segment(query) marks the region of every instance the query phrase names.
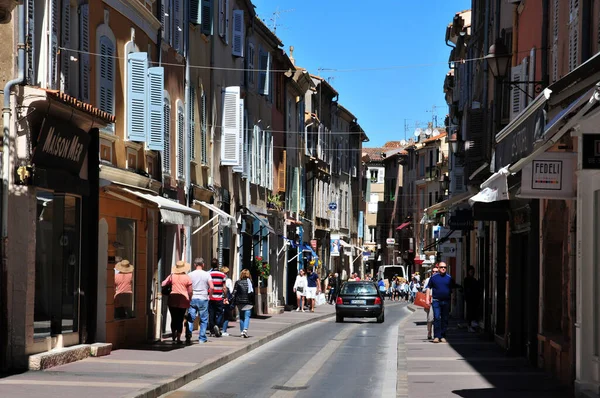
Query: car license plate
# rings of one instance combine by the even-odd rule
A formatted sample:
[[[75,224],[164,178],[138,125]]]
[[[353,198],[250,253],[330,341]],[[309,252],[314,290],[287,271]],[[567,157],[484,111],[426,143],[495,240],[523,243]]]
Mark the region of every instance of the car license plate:
[[[360,305],[364,305],[366,304],[366,300],[351,300],[351,304]]]

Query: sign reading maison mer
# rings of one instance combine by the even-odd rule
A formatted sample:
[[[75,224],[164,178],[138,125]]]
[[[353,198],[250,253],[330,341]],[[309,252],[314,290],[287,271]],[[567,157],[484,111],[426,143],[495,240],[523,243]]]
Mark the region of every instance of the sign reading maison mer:
[[[61,169],[66,170],[74,174],[79,174],[88,149],[90,138],[86,132],[69,123],[46,117],[43,121],[39,132],[37,145],[34,152],[33,161],[36,166],[47,167],[53,169]]]

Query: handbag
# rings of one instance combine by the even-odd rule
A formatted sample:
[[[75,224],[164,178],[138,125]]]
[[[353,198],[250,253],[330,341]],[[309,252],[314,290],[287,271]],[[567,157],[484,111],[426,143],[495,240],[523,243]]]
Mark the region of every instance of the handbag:
[[[304,287],[302,286],[297,286],[296,291],[302,293],[303,293],[304,289]]]
[[[422,292],[417,292],[414,301],[414,305],[421,307],[425,309],[429,309],[430,308],[430,304],[428,303],[426,294]]]
[[[170,279],[171,278],[169,283],[161,288],[161,293],[163,296],[167,296],[171,294],[172,290],[172,278],[170,275]]]

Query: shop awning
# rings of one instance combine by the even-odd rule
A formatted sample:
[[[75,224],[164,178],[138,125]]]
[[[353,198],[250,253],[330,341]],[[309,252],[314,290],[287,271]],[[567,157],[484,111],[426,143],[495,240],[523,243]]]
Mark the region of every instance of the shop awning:
[[[274,230],[270,225],[268,221],[265,217],[260,216],[250,209],[246,207],[245,207],[247,214],[256,219],[259,223],[263,225],[263,227],[267,229],[271,234],[275,234]]]
[[[212,224],[215,219],[221,217],[228,221],[231,226],[235,229],[236,225],[236,221],[234,217],[212,204],[202,201],[194,200],[194,204],[198,204],[210,210],[214,213],[213,217],[193,232],[194,235],[207,226]]]
[[[119,188],[124,191],[136,196],[149,202],[156,204],[159,209],[161,216],[161,222],[165,224],[178,225],[184,225],[190,227],[196,227],[200,225],[201,219],[201,213],[197,210],[188,207],[176,202],[160,196],[141,192],[126,188]]]
[[[509,199],[508,192],[508,176],[509,174],[508,167],[504,167],[490,177],[483,183],[481,185],[481,191],[475,195],[468,199],[470,204],[472,205],[477,202],[481,202],[488,203],[496,201],[505,200]]]
[[[429,207],[425,209],[426,214],[433,215],[435,211],[438,211],[444,209],[449,208],[454,205],[458,204],[467,200],[476,194],[474,192],[467,191],[467,192],[462,193],[455,195],[448,199],[436,204]],[[396,229],[398,230],[401,229],[402,225]]]
[[[317,254],[310,245],[303,243],[300,246],[303,252],[309,252],[314,258],[318,258],[318,256]]]
[[[403,223],[395,229],[398,231],[399,231],[411,224],[411,222],[405,222]]]

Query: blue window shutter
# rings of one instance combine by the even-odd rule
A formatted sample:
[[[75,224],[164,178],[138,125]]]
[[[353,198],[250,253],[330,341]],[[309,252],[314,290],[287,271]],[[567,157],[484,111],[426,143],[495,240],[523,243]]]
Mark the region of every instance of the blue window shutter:
[[[265,91],[266,83],[266,64],[267,58],[266,54],[263,50],[259,45],[259,66],[258,93],[262,95]]]
[[[233,10],[233,32],[232,53],[234,56],[243,57],[244,41],[244,10]]]
[[[113,58],[115,51],[115,44],[106,36],[101,36],[99,41],[100,47],[100,78],[99,87],[100,95],[98,108],[110,114],[114,114],[114,69],[115,59]]]
[[[57,89],[58,87],[59,76],[58,61],[59,34],[60,26],[59,16],[60,16],[59,0],[50,0],[50,13],[48,35],[49,39],[48,68],[48,89]]]
[[[270,90],[271,81],[270,77],[271,71],[270,72],[271,61],[271,53],[267,51],[266,55],[265,68],[263,69],[266,69],[265,76],[265,81],[263,95],[268,96],[269,96]]]
[[[71,49],[71,5],[69,0],[62,0],[62,10],[61,17],[62,21],[61,38],[61,46],[67,49]],[[70,94],[70,80],[72,75],[70,72],[71,61],[70,60],[71,52],[64,50],[60,52],[61,58],[61,74],[60,78],[61,86],[61,91]]]
[[[189,22],[196,25],[200,25],[201,24],[202,16],[202,0],[189,0]]]
[[[164,98],[164,104],[163,108],[164,112],[164,119],[163,117],[164,125],[164,146],[162,155],[163,163],[163,174],[170,174],[171,170],[171,158],[170,154],[171,147],[170,143],[171,137],[170,138],[171,115],[171,108],[170,103],[168,98]]]
[[[147,122],[147,53],[143,52],[136,52],[128,54],[127,67],[127,140],[144,142],[146,138]]]
[[[89,51],[89,4],[84,4],[80,6],[79,33],[79,48],[82,52],[80,55],[81,59],[80,64],[80,98],[83,102],[90,103],[90,57],[88,53]]]
[[[201,7],[201,32],[206,35],[213,35],[213,0],[202,0]]]
[[[148,125],[148,138],[147,136],[148,149],[160,151],[164,150],[164,100],[163,96],[164,82],[164,67],[153,67],[148,69],[148,80],[149,84],[148,93],[149,114]]]
[[[178,52],[182,52],[182,31],[183,27],[182,20],[182,11],[181,0],[173,0],[173,14],[174,18],[173,19],[174,23],[173,30],[173,48]]]
[[[188,104],[189,108],[188,110],[189,128],[189,142],[188,140],[189,148],[189,154],[190,160],[195,160],[195,135],[196,127],[195,123],[196,119],[195,114],[196,95],[195,88],[190,85],[189,90],[189,100]]]
[[[221,133],[221,164],[225,166],[237,166],[239,163],[239,151],[238,149],[240,144],[239,140],[240,118],[239,114],[240,110],[240,86],[226,87],[223,91],[223,99]]]

